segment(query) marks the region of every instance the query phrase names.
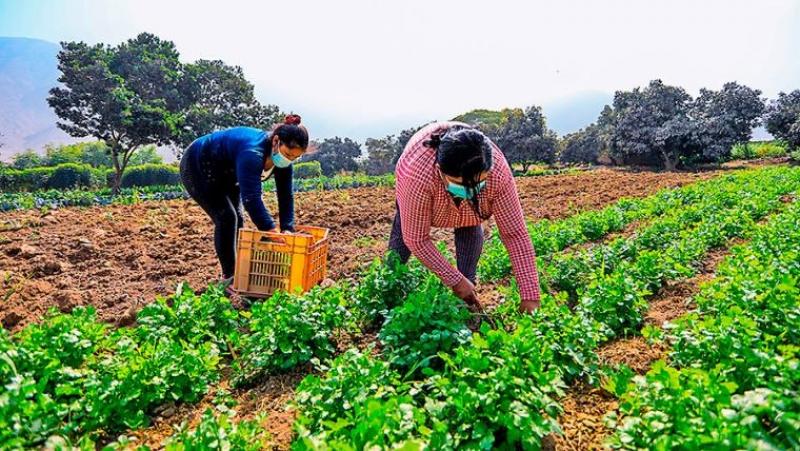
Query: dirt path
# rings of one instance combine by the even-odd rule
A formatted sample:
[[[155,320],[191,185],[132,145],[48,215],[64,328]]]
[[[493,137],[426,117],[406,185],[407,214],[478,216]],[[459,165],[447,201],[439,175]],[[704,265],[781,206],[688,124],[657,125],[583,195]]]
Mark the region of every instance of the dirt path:
[[[141,202],[137,205],[62,209],[46,213],[32,210],[0,214],[0,324],[13,331],[39,318],[52,306],[66,312],[79,305],[93,305],[102,320],[121,325],[131,323],[139,309],[157,296],[171,293],[178,282],[186,281],[194,287],[200,287],[219,278],[219,269],[213,250],[211,222],[192,201]],[[298,193],[296,199],[297,223],[324,226],[331,228],[330,277],[335,278],[351,276],[375,257],[383,253],[394,213],[394,192],[392,188],[361,188],[341,191]],[[532,219],[565,217],[578,211],[602,207],[624,196],[644,196],[666,187],[675,187],[714,176],[718,172],[690,173],[634,173],[602,169],[581,174],[518,179],[518,187],[525,214]],[[276,209],[274,198],[269,194],[267,201],[272,211]],[[448,232],[436,235],[449,238]]]

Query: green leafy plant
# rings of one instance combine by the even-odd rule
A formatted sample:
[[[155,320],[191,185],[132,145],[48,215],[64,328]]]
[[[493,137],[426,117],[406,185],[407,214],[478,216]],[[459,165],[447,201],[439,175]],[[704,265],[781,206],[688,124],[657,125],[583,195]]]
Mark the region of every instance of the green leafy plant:
[[[224,414],[216,415],[210,410],[206,410],[199,424],[194,429],[189,429],[186,423],[182,424],[174,434],[166,440],[164,446],[166,451],[199,451],[212,449],[250,451],[258,451],[268,446],[269,436],[260,425],[260,420],[246,420],[237,422]]]
[[[471,332],[466,324],[470,314],[462,301],[453,296],[451,292],[438,281],[431,278],[416,291],[409,294],[404,303],[390,311],[379,334],[379,338],[384,347],[384,355],[391,364],[400,368],[422,368],[440,363],[435,358],[440,351],[448,351],[469,341]]]
[[[234,367],[235,371],[234,383],[238,385],[247,384],[262,376],[290,369],[307,362],[314,358],[327,358],[335,351],[333,340],[335,330],[343,326],[349,317],[346,308],[345,287],[338,286],[324,290],[316,288],[300,296],[278,291],[266,301],[254,305],[248,316],[247,326],[248,332],[242,339],[241,354]]]

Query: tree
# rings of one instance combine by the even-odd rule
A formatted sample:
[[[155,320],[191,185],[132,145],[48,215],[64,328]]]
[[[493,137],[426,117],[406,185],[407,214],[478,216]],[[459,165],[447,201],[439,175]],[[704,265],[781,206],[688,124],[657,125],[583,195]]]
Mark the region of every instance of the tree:
[[[368,138],[365,143],[368,156],[363,168],[368,175],[379,175],[393,172],[398,158],[397,151],[399,144],[399,140],[393,135],[387,135],[386,137],[380,138]]]
[[[237,66],[229,66],[220,61],[200,60],[185,67],[185,75],[182,85],[182,90],[187,106],[182,126],[174,141],[182,150],[198,137],[214,131],[234,126],[242,125],[268,129],[282,117],[277,106],[260,104],[255,97],[253,85],[245,79],[242,69]]]
[[[327,176],[333,175],[342,171],[356,171],[358,167],[357,159],[361,156],[361,149],[358,143],[348,138],[335,137],[326,139],[318,145],[317,150],[307,159],[310,161],[318,161],[321,167],[322,173]]]
[[[551,163],[555,161],[558,140],[556,133],[548,128],[540,106],[532,106],[522,110],[506,110],[508,115],[506,122],[494,134],[489,132],[490,137],[492,137],[503,152],[508,162],[512,164]]]
[[[76,144],[74,145],[57,145],[59,146],[49,145],[45,145],[45,157],[44,164],[47,166],[53,166],[68,163],[81,163],[82,150],[80,145]]]
[[[613,112],[607,112],[603,122],[611,127],[610,149],[616,160],[643,162],[651,162],[660,159],[667,170],[674,170],[682,157],[689,157],[697,153],[700,148],[697,138],[697,125],[690,117],[692,98],[683,88],[665,85],[661,80],[654,80],[644,89],[637,88],[628,92],[616,91],[613,106]]]
[[[595,124],[591,125],[574,133],[569,134],[564,137],[561,143],[559,155],[559,161],[566,164],[583,163],[595,164],[605,147],[605,142],[601,127]]]
[[[500,111],[496,111],[481,109],[476,109],[456,117],[452,120],[466,123],[479,129],[487,135],[495,135],[503,127],[508,123],[508,119],[522,110],[516,109],[504,109]]]
[[[27,169],[44,165],[44,161],[41,155],[40,155],[35,151],[31,149],[28,149],[23,152],[17,154],[13,156],[12,161],[12,166],[16,169]]]
[[[749,141],[754,127],[758,126],[765,109],[764,100],[760,98],[761,91],[750,88],[734,82],[725,83],[721,91],[714,91],[703,88],[692,106],[691,115],[694,120],[698,122],[697,126],[699,131],[698,137],[702,150],[701,158],[706,161],[718,161],[729,158],[731,150],[735,144]]]
[[[181,91],[183,71],[174,43],[162,40],[151,34],[143,33],[138,36],[115,47],[99,44],[91,46],[82,42],[63,42],[58,56],[61,86],[51,89],[48,102],[60,119],[58,126],[72,136],[79,137],[92,136],[108,144],[115,172],[114,191],[119,192],[122,175],[134,153],[147,144],[169,144],[177,134],[185,107],[185,99]]]
[[[96,168],[99,167],[112,167],[113,165],[108,146],[102,141],[94,141],[90,142],[77,144],[81,146],[81,162]],[[137,157],[140,153],[136,153],[133,158]]]
[[[140,150],[134,154],[129,162],[130,165],[138,166],[148,164],[163,164],[163,157],[158,154],[156,146],[152,145],[149,145],[144,147]]]
[[[795,90],[788,94],[781,92],[778,98],[770,102],[766,112],[765,123],[767,129],[773,136],[786,142],[791,150],[800,148],[800,90]]]
[[[402,130],[397,136],[393,135],[388,135],[382,138],[370,138],[366,140],[365,145],[367,152],[367,158],[363,163],[363,167],[364,171],[371,175],[379,175],[394,172],[396,165],[411,137],[431,122],[422,125]]]

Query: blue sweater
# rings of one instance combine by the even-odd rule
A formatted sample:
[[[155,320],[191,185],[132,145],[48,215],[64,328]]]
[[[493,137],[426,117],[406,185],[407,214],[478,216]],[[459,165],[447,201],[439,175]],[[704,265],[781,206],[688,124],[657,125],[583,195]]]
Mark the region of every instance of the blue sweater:
[[[236,127],[219,131],[200,137],[193,145],[202,146],[202,155],[212,163],[212,177],[218,183],[239,185],[242,204],[256,226],[260,230],[268,230],[274,228],[275,222],[263,203],[261,175],[266,159],[271,153],[271,142],[270,135],[261,129],[246,127]],[[275,180],[281,230],[294,230],[294,204],[292,184],[293,174],[292,166],[285,168],[274,167],[273,172]]]

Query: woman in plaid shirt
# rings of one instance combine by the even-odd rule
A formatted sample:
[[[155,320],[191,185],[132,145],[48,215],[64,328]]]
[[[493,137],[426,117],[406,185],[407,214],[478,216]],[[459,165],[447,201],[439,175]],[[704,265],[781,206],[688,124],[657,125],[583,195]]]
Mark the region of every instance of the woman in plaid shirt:
[[[405,261],[413,254],[469,305],[480,308],[480,304],[475,294],[476,270],[484,239],[481,223],[494,215],[501,239],[510,254],[513,271],[518,283],[522,301],[520,310],[530,312],[538,307],[540,298],[538,277],[533,246],[529,237],[513,177],[507,161],[498,147],[479,131],[466,124],[455,122],[432,123],[419,131],[408,142],[396,166],[396,193],[398,210],[393,225],[389,245]],[[437,249],[430,236],[430,227],[453,228],[455,237],[457,269],[453,267]]]

